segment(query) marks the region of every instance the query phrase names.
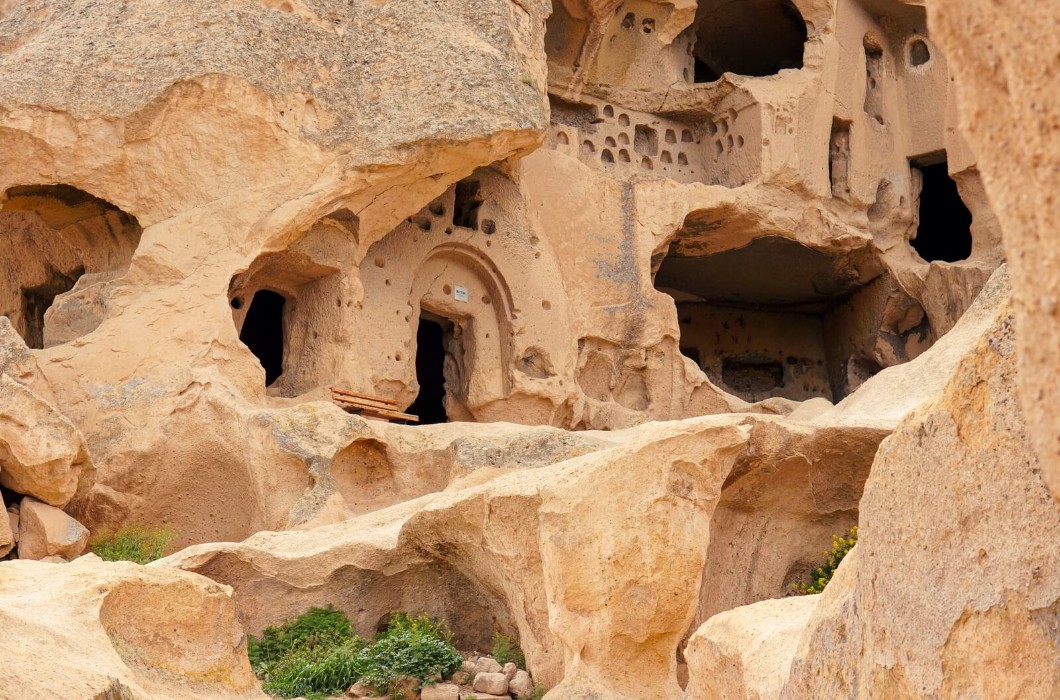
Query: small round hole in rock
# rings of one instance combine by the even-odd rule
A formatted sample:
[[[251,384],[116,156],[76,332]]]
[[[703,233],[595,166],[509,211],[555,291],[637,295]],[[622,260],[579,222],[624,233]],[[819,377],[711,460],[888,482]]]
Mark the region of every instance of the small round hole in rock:
[[[909,44],[909,60],[911,65],[915,67],[921,66],[927,64],[931,59],[931,52],[926,42],[922,39],[916,39]]]

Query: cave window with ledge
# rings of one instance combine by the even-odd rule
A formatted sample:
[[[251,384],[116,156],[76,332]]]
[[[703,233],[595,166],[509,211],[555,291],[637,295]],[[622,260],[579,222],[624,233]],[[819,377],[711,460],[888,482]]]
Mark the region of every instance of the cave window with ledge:
[[[785,69],[799,69],[803,67],[805,44],[808,37],[807,26],[800,12],[790,0],[700,0],[695,27],[696,39],[692,52],[694,64],[694,83],[707,83],[716,81],[725,73],[756,77],[775,75]]]
[[[950,176],[945,151],[911,159],[910,164],[915,183],[919,181],[918,215],[916,235],[909,243],[925,262],[958,262],[968,259],[972,253],[973,242],[971,230],[973,216],[961,197],[957,184]]]
[[[351,276],[344,272],[353,264],[358,220],[346,210],[339,210],[319,221],[283,249],[261,254],[230,280],[227,297],[236,335],[265,371],[265,384],[270,395],[291,398],[331,385],[336,379],[328,359],[346,348],[344,328],[348,327],[351,305]]]
[[[707,216],[700,222],[690,216],[662,259],[656,257],[655,289],[672,296],[677,311],[680,353],[693,361],[717,386],[751,403],[776,396],[799,401],[821,396],[836,402],[855,390],[885,365],[912,359],[932,341],[923,308],[898,289],[870,249],[836,256],[779,236],[763,235],[740,247],[704,254],[701,235],[708,235],[717,228]]]
[[[13,326],[31,349],[42,349],[71,341],[95,330],[103,320],[109,283],[118,279],[127,271],[143,232],[135,218],[106,201],[67,184],[11,187],[0,198],[0,268],[6,272],[0,279],[0,315],[8,316]]]

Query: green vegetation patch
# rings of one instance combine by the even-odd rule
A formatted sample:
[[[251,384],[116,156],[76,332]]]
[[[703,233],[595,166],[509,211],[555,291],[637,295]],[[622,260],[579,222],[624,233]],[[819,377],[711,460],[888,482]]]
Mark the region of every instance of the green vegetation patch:
[[[821,593],[829,582],[838,566],[848,553],[857,544],[858,527],[854,526],[846,538],[839,535],[833,535],[833,543],[831,551],[824,553],[827,559],[823,565],[813,570],[811,583],[793,583],[793,589],[800,594],[812,594]]]
[[[502,666],[510,662],[515,663],[518,668],[526,670],[526,663],[524,653],[516,641],[510,637],[500,634],[494,634],[491,656]]]
[[[90,550],[105,561],[129,561],[145,565],[162,557],[175,536],[174,532],[168,525],[160,528],[151,528],[141,525],[130,525],[112,533],[104,531],[89,543]]]
[[[396,691],[395,681],[404,677],[417,678],[421,683],[437,677],[447,678],[461,666],[463,658],[452,643],[452,633],[444,623],[425,615],[412,617],[404,613],[393,613],[386,630],[370,642],[355,635],[346,615],[329,605],[324,608],[312,608],[296,619],[278,627],[267,627],[260,640],[250,637],[248,650],[254,671],[263,681],[263,689],[267,692],[285,697],[303,696],[313,698],[342,693],[352,684],[359,682],[385,693]]]

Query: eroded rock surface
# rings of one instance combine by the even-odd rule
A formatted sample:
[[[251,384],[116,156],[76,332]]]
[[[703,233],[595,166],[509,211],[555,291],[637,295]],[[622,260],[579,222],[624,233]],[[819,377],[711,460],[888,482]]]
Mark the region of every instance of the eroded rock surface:
[[[1016,395],[1015,322],[1007,310],[973,356],[962,361],[942,397],[914,413],[882,446],[862,497],[855,579],[850,587],[826,588],[821,605],[841,603],[841,619],[803,638],[784,697],[818,697],[835,689],[839,695],[885,694],[890,697],[1050,697],[1060,685],[1055,626],[1060,617],[1060,558],[1054,545],[1060,533],[1060,512],[1050,498]],[[849,631],[844,639],[828,633],[835,624]]]
[[[0,562],[0,623],[6,631],[3,641],[7,680],[0,692],[1,697],[200,698],[266,698],[258,689],[246,656],[245,639],[228,588],[198,576],[167,569],[147,568],[128,563],[105,563],[92,556],[61,565],[24,561]]]
[[[765,700],[778,697],[787,676],[801,636],[817,604],[816,595],[768,600],[723,612],[713,617],[693,634],[685,651],[690,673],[686,693],[687,700],[722,700],[738,698],[745,700]]]
[[[0,374],[0,484],[17,492],[35,497],[54,506],[64,507],[75,495],[82,473],[93,469],[81,432],[53,407],[31,391],[6,375]]]
[[[960,83],[959,101],[961,129],[981,158],[985,184],[1003,225],[1005,244],[1013,271],[1020,348],[1018,380],[1030,436],[1039,453],[1047,482],[1056,498],[1060,499],[1060,421],[1054,408],[1058,400],[1056,374],[1060,361],[1060,306],[1060,262],[1055,251],[1055,233],[1060,227],[1060,205],[1055,194],[1060,188],[1060,144],[1055,136],[1060,112],[1060,73],[1057,69],[1056,38],[1050,28],[1060,22],[1060,8],[1051,2],[1037,5],[1001,5],[983,0],[943,0],[927,4],[931,28],[948,54],[954,77]]]

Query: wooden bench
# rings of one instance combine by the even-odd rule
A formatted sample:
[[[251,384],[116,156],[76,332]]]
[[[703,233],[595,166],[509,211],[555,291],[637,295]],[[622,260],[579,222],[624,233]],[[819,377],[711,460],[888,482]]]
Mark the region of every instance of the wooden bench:
[[[388,420],[400,420],[414,423],[419,421],[418,416],[401,412],[396,402],[386,399],[342,390],[331,386],[332,399],[340,408],[349,413]]]

